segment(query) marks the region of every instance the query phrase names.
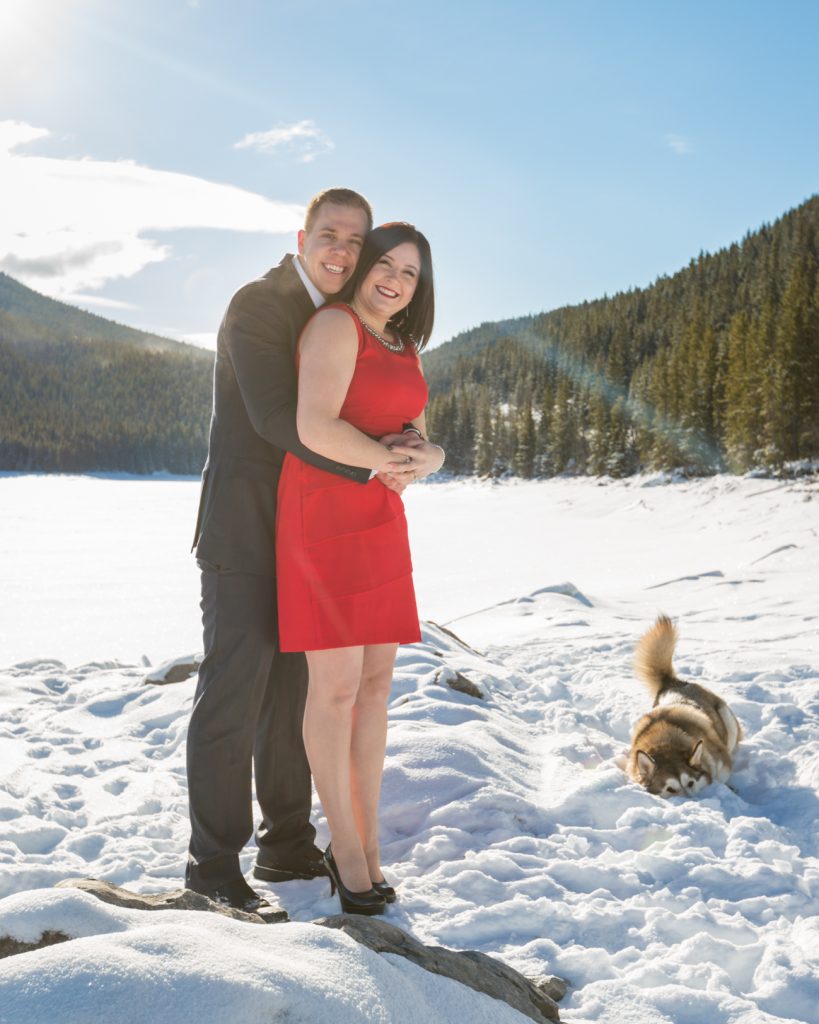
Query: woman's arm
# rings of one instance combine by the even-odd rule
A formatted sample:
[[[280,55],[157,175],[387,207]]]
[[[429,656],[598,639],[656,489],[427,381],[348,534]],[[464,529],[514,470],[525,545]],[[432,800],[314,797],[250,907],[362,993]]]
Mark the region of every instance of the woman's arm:
[[[301,337],[298,387],[297,428],[301,442],[320,455],[349,464],[386,472],[395,472],[405,460],[403,455],[396,461],[391,451],[339,417],[354,372],[358,350],[358,337],[355,323],[346,312],[335,308],[319,312],[310,322]]]

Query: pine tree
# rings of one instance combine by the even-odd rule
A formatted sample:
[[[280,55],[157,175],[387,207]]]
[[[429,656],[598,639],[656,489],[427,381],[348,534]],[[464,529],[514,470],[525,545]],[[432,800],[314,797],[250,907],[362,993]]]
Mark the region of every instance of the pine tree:
[[[513,462],[513,471],[519,476],[529,480],[534,474],[536,435],[535,422],[532,411],[531,401],[526,401],[522,407],[518,409],[515,426],[516,441]]]
[[[603,394],[603,389],[601,385],[594,390],[590,403],[589,458],[589,467],[592,474],[597,475],[603,475],[608,472],[607,465],[611,452],[610,418],[608,406]]]
[[[779,461],[799,459],[809,454],[807,440],[815,427],[810,418],[815,406],[819,375],[817,371],[817,342],[819,338],[814,303],[814,293],[816,285],[816,263],[811,255],[800,253],[794,260],[782,301],[776,329],[773,364],[770,438],[775,458]]]
[[[740,310],[731,320],[728,345],[728,368],[725,399],[726,406],[725,421],[725,445],[730,468],[737,472],[743,472],[752,466],[755,451],[759,444],[761,417],[760,395],[757,386],[757,372],[752,362],[754,345],[748,315]]]
[[[487,388],[481,390],[476,417],[477,427],[476,431],[474,465],[476,473],[481,476],[487,476],[493,473],[495,458],[495,434],[492,408]]]
[[[568,376],[562,375],[559,380],[550,422],[550,436],[549,457],[555,473],[561,473],[574,467],[573,461],[577,438],[577,421],[575,399]]]

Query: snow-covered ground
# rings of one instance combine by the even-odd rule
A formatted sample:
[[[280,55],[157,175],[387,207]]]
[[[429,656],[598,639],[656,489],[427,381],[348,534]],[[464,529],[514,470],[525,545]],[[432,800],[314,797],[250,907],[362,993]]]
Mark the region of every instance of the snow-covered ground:
[[[407,495],[424,640],[398,652],[382,808],[384,865],[401,892],[387,918],[426,942],[496,954],[528,975],[556,973],[572,982],[560,1011],[564,1021],[615,1024],[816,1024],[819,1016],[819,492],[816,482],[718,478],[690,482],[565,480],[527,483],[448,482],[418,486]],[[197,574],[187,552],[197,497],[196,481],[5,476],[0,481],[0,931],[29,941],[49,927],[80,936],[73,942],[0,961],[0,1022],[139,1020],[399,1022],[526,1021],[501,1004],[307,923],[338,909],[323,880],[272,887],[296,925],[253,926],[180,911],[149,915],[107,907],[83,893],[49,888],[67,876],[94,876],[144,892],[175,888],[181,876],[187,839],[184,744],[193,683],[145,686],[146,665],[199,648]],[[694,801],[660,800],[627,781],[620,768],[632,723],[648,704],[629,667],[633,644],[660,610],[677,618],[681,636],[676,662],[681,675],[713,687],[728,700],[746,727],[731,786],[714,785]],[[458,671],[476,683],[484,701],[444,685]]]

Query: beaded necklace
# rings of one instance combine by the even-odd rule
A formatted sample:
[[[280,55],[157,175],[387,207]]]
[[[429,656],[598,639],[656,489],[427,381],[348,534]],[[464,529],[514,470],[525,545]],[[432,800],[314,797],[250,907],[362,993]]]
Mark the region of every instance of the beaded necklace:
[[[395,353],[402,352],[404,348],[404,343],[400,337],[394,342],[383,336],[375,330],[355,311],[357,316],[363,327],[367,332],[384,346],[388,350]]]

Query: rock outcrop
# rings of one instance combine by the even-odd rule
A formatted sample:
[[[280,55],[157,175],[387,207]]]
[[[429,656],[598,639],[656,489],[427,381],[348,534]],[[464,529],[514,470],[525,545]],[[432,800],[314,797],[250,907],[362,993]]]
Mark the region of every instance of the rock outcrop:
[[[189,655],[167,661],[158,666],[144,677],[144,682],[149,684],[162,685],[183,682],[197,674],[202,660],[202,655]]]
[[[352,915],[339,915],[315,921],[318,925],[339,929],[376,952],[395,954],[406,958],[426,970],[452,979],[471,988],[500,1000],[539,1023],[559,1021],[558,1008],[554,999],[544,990],[552,979],[540,979],[537,983],[530,981],[511,967],[483,953],[475,951],[456,951],[434,946],[426,946],[397,927],[377,918]],[[561,980],[553,978],[552,991],[559,991]]]
[[[31,951],[70,940],[71,937],[59,931],[46,931],[34,942],[26,942],[15,939],[9,936],[0,936],[0,959],[10,956]]]
[[[452,689],[457,691],[479,699],[485,699],[485,695],[477,685],[461,673],[448,666],[438,670],[435,681],[440,685],[447,685]]]
[[[446,977],[506,1003],[539,1024],[559,1021],[557,1002],[566,993],[567,983],[560,978],[545,975],[533,980],[528,979],[511,967],[479,951],[454,951],[442,947],[425,945],[401,929],[380,918],[343,914],[316,920],[316,925],[340,930],[374,952],[395,954],[404,957],[427,971]],[[100,880],[71,878],[58,883],[57,887],[80,889],[111,905],[131,909],[148,911],[167,910],[187,910],[211,912],[249,923],[279,923],[289,920],[286,912],[272,907],[259,913],[248,913],[221,905],[200,894],[185,889],[153,894],[139,894]],[[0,938],[0,958],[71,940],[71,936],[58,931],[46,931],[34,942],[22,942],[7,936]]]
[[[279,923],[289,920],[286,911],[274,908],[264,908],[258,913],[247,913],[218,903],[205,896],[187,889],[183,889],[154,894],[139,894],[97,879],[69,879],[59,882],[56,887],[78,888],[95,896],[103,902],[124,908],[150,911],[161,910],[190,910],[212,912],[238,920],[253,923]]]
[[[184,889],[152,894],[139,894],[104,881],[90,878],[70,878],[57,883],[55,888],[77,888],[94,896],[105,903],[123,908],[147,911],[168,910],[189,910],[216,913],[240,921],[251,923],[282,923],[289,919],[286,911],[274,907],[264,908],[258,913],[247,913],[218,903],[203,895]],[[8,936],[0,936],[0,958],[31,951],[61,942],[69,941],[72,937],[59,931],[46,931],[34,942],[23,942]]]

